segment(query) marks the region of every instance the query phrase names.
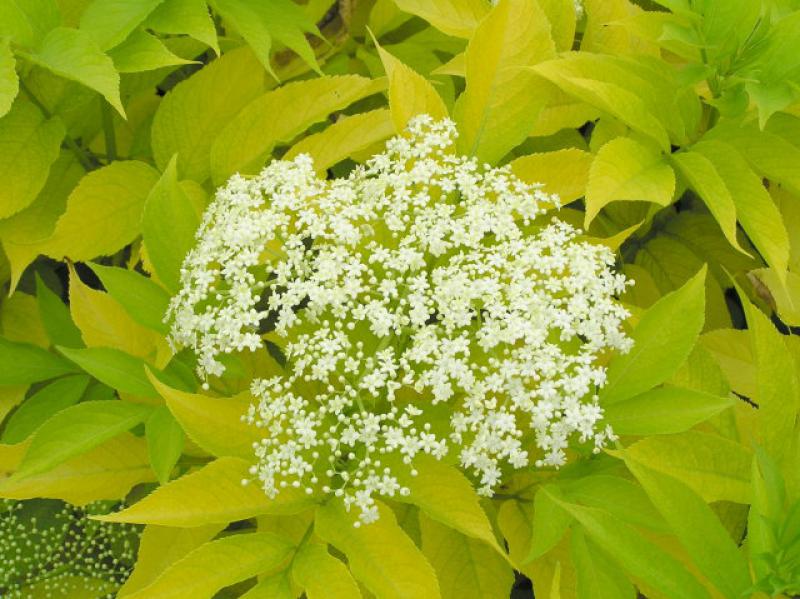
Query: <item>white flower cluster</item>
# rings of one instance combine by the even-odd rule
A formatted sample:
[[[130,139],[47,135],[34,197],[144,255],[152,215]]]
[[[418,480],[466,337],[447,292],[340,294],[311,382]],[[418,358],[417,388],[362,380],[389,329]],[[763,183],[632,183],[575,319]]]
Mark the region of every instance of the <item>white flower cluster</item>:
[[[571,438],[602,447],[614,434],[598,424],[603,415],[595,393],[606,377],[597,357],[608,349],[626,351],[631,343],[620,327],[628,314],[614,298],[626,288],[626,278],[612,271],[614,256],[606,247],[576,240],[579,231],[555,219],[545,225],[533,221],[558,199],[515,177],[507,167],[495,169],[454,153],[455,124],[420,115],[411,122],[405,135],[390,139],[385,150],[343,179],[325,180],[316,177],[309,156],[273,162],[254,178],[235,176],[215,195],[182,270],[182,291],[171,301],[172,342],[196,349],[201,376],[222,374],[219,354],[263,347],[263,330],[275,328],[270,337],[284,344],[286,374],[252,382],[253,405],[245,419],[264,430],[264,439],[255,449],[258,461],[251,471],[271,497],[286,485],[333,494],[358,507],[364,523],[378,517],[372,496],[409,492],[399,481],[397,467],[413,471],[414,456],[423,453],[442,458],[452,452],[486,495],[492,494],[506,468],[563,465]]]

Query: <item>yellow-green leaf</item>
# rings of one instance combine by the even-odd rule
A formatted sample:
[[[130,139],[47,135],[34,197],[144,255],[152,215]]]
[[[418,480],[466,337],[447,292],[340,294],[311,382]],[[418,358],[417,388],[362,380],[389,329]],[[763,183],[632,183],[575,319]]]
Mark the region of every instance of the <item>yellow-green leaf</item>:
[[[668,206],[672,201],[675,190],[675,175],[671,166],[665,160],[660,151],[626,137],[619,137],[603,145],[592,163],[586,193],[586,210],[585,227],[589,225],[602,208],[614,201],[641,201],[652,202],[662,206]]]
[[[420,114],[427,114],[437,120],[448,117],[447,108],[439,95],[429,81],[379,46],[374,39],[389,82],[389,101],[392,119],[396,132],[403,132],[411,118]]]
[[[292,547],[286,540],[270,533],[253,533],[232,535],[202,545],[171,565],[151,584],[127,596],[130,599],[148,599],[157,597],[161,599],[211,599],[220,589],[256,575],[264,571],[278,566],[291,555]]]
[[[9,218],[0,221],[0,240],[11,267],[10,291],[13,292],[24,270],[39,255],[39,247],[43,241],[50,237],[58,219],[65,209],[67,197],[85,172],[72,153],[62,152],[51,166],[44,186],[34,201],[28,207]]]
[[[726,185],[735,206],[737,218],[750,239],[769,265],[782,277],[788,267],[790,247],[788,234],[780,213],[761,180],[750,168],[747,162],[736,149],[726,143],[714,141],[707,141],[694,145],[694,150],[700,153],[710,161]]]
[[[51,498],[60,499],[76,505],[83,505],[92,501],[123,498],[133,486],[140,483],[154,481],[154,477],[149,464],[145,442],[131,434],[125,433],[110,440],[82,455],[75,457],[47,472],[20,480],[14,479],[7,479],[0,481],[0,497],[16,499],[43,498]]]
[[[488,12],[488,4],[481,0],[396,0],[397,6],[404,11],[420,17],[448,35],[469,39],[480,22]]]
[[[422,541],[422,550],[436,572],[443,599],[473,599],[500,598],[508,595],[514,581],[513,570],[506,561],[484,543],[460,534],[459,532],[421,515],[420,522]]]
[[[33,203],[44,186],[51,166],[59,156],[59,148],[65,132],[64,124],[57,118],[46,120],[39,110],[31,104],[23,101],[17,101],[10,112],[0,119],[0,176],[4,182],[0,190],[0,218],[6,218],[18,213]]]
[[[681,152],[671,155],[672,162],[690,186],[697,192],[719,224],[726,238],[733,247],[745,253],[739,244],[736,236],[737,218],[736,205],[723,179],[711,161],[704,154],[691,150],[686,152]]]
[[[800,384],[797,373],[797,365],[786,343],[784,335],[780,334],[766,315],[755,307],[744,295],[740,293],[746,317],[754,359],[756,378],[755,396],[752,398],[758,406],[756,438],[768,453],[780,464],[791,449],[796,428],[795,423],[800,405]]]
[[[214,398],[203,395],[184,392],[165,385],[148,372],[149,380],[164,399],[171,412],[182,426],[187,435],[198,445],[215,456],[236,456],[248,458],[253,457],[253,443],[261,441],[263,435],[257,428],[242,421],[242,417],[252,403],[252,398],[248,395],[226,398]]]
[[[356,509],[347,513],[341,500],[335,499],[317,508],[315,527],[317,535],[344,553],[347,558],[352,574],[374,594],[382,599],[437,599],[441,597],[437,580],[431,565],[409,537],[398,525],[391,510],[378,502],[379,519],[375,522],[359,527],[353,526],[357,521]]]
[[[210,176],[210,156],[211,148],[220,133],[238,112],[265,89],[263,69],[250,49],[245,47],[228,52],[173,88],[162,100],[153,120],[151,139],[154,159],[159,168],[164,170],[174,155],[178,153],[178,169],[180,177],[202,182]]]
[[[126,309],[109,294],[88,287],[80,279],[74,269],[70,265],[69,290],[69,301],[70,311],[73,320],[81,332],[82,339],[88,347],[100,347],[113,348],[143,359],[155,360],[158,355],[166,354],[168,350],[158,333],[139,324],[129,315]]]
[[[180,269],[186,255],[195,243],[195,233],[200,223],[191,201],[178,183],[175,156],[173,156],[160,179],[153,187],[145,203],[142,220],[142,234],[148,257],[160,281],[172,292],[177,292],[180,282]]]
[[[300,154],[308,154],[314,159],[314,170],[322,176],[328,168],[371,147],[389,137],[395,132],[389,109],[378,109],[350,116],[344,116],[321,132],[308,136],[297,143],[285,154],[285,159],[291,159]]]
[[[62,77],[76,81],[98,92],[125,118],[125,112],[120,99],[119,84],[119,76],[110,57],[104,53],[92,37],[85,31],[69,28],[60,27],[48,32],[36,53],[26,56],[33,62]]]
[[[585,195],[589,178],[590,166],[592,162],[592,154],[576,148],[568,148],[549,152],[537,153],[517,158],[510,163],[511,168],[515,175],[529,183],[543,183],[545,192],[558,194],[561,204],[567,204]]]
[[[398,479],[402,485],[407,486],[411,493],[407,496],[399,496],[397,500],[418,506],[430,517],[470,537],[484,541],[502,555],[506,554],[498,545],[488,519],[479,502],[479,498],[469,480],[456,468],[425,454],[416,457],[413,464],[418,476],[413,476],[398,468]]]
[[[127,596],[151,583],[168,567],[198,547],[211,540],[226,525],[217,524],[187,528],[177,528],[149,525],[145,527],[140,538],[135,567],[123,586],[119,590],[117,596],[121,598]]]
[[[216,460],[191,473],[187,474],[160,487],[138,502],[119,512],[112,513],[98,518],[105,521],[138,523],[177,527],[191,527],[212,524],[221,524],[245,519],[264,514],[294,514],[308,509],[315,504],[314,498],[305,494],[302,490],[282,489],[274,499],[270,499],[257,483],[249,480],[249,469],[254,459],[250,461],[232,457],[225,457]],[[247,479],[250,484],[242,484]]]
[[[536,0],[543,10],[547,17],[551,25],[551,32],[556,48],[560,52],[571,50],[574,42],[576,29],[576,3],[572,0]]]
[[[15,67],[16,62],[10,47],[10,40],[4,39],[0,41],[0,117],[3,117],[10,109],[18,92],[19,82]]]
[[[657,471],[674,477],[686,484],[708,502],[725,500],[740,503],[749,503],[751,494],[750,481],[752,452],[741,444],[717,435],[696,431],[687,431],[681,434],[648,437],[628,447],[625,451],[626,458]]]
[[[324,120],[330,114],[347,106],[357,100],[381,91],[386,85],[380,81],[375,81],[356,75],[343,75],[301,81],[287,84],[273,91],[268,92],[252,101],[220,132],[211,149],[211,174],[215,183],[221,183],[235,172],[253,174],[262,169],[278,142],[288,142],[315,123]],[[279,110],[281,115],[279,119],[274,118]]]
[[[669,151],[670,143],[668,134],[658,115],[653,113],[646,99],[637,94],[643,94],[641,88],[648,83],[635,76],[632,69],[622,70],[621,78],[613,75],[619,75],[620,68],[613,63],[611,57],[592,56],[587,53],[570,53],[561,58],[547,61],[533,67],[534,71],[560,88],[565,92],[609,114],[636,131],[654,140],[663,151]]]
[[[361,599],[362,595],[345,564],[331,555],[324,546],[316,544],[306,544],[298,552],[294,558],[291,574],[297,584],[304,589],[307,599]]]
[[[116,161],[85,176],[69,196],[65,213],[60,217],[50,238],[40,244],[38,248],[40,252],[57,259],[67,257],[75,261],[86,261],[100,255],[111,255],[126,246],[139,235],[142,210],[149,191],[158,179],[157,171],[145,163],[137,161]],[[87,235],[87,231],[92,231],[92,235]]]
[[[459,147],[464,153],[477,156],[481,161],[496,162],[528,136],[547,98],[535,84],[534,74],[527,68],[554,56],[555,50],[547,17],[537,3],[530,0],[501,0],[480,23],[466,50],[466,89],[457,104],[455,114],[460,133]]]
[[[591,599],[633,599],[638,596],[636,590],[621,570],[604,554],[603,550],[586,539],[582,529],[578,528],[571,534],[570,540],[571,556],[574,562],[577,576],[577,590],[580,598]]]
[[[289,0],[260,0],[256,3],[245,0],[212,0],[210,4],[247,42],[265,68],[274,75],[270,59],[273,38],[292,49],[313,69],[319,73],[315,55],[304,34],[318,35],[319,32],[300,7]]]
[[[288,571],[282,570],[277,573],[263,578],[252,588],[242,595],[240,599],[296,599],[296,595],[292,590],[293,585]]]

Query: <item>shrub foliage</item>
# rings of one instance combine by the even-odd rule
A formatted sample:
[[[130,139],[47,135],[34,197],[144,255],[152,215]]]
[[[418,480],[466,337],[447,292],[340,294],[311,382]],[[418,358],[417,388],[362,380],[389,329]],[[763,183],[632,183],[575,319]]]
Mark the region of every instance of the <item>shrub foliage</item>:
[[[800,345],[795,334],[800,323],[800,3],[793,0],[123,0],[0,0],[0,281],[5,292],[0,313],[0,596],[278,598],[476,599],[530,596],[531,584],[537,598],[735,598],[800,594]],[[402,494],[374,501],[368,525],[337,496],[288,487],[271,498],[250,478],[263,432],[247,420],[253,378],[282,375],[287,346],[265,325],[253,349],[226,354],[217,377],[198,378],[196,353],[170,345],[165,312],[182,285],[182,265],[215,192],[235,174],[254,177],[272,160],[309,155],[319,178],[347,178],[420,114],[455,122],[458,152],[561,198],[545,212],[582,231],[580,243],[601,245],[631,285],[617,299],[629,314],[624,327],[633,349],[599,356],[607,380],[594,382],[603,421],[617,436],[599,452],[575,441],[566,450],[566,465],[503,469],[487,498],[475,492],[482,482],[455,459],[416,458]],[[520,449],[537,453],[530,437]]]

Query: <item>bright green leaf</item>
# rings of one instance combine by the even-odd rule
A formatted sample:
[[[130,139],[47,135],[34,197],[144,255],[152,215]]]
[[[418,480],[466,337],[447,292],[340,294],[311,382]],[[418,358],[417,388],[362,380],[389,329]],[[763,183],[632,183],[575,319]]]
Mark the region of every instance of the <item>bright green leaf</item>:
[[[205,0],[164,0],[149,16],[145,22],[145,27],[152,29],[161,33],[172,34],[185,34],[209,46],[219,55],[219,49],[215,25],[211,17]]]
[[[789,256],[789,239],[779,211],[763,184],[762,180],[750,169],[746,161],[736,149],[722,142],[706,141],[695,145],[694,149],[705,156],[711,163],[724,181],[735,205],[737,217],[749,238],[769,265],[776,269],[777,273],[782,273],[788,268]]]
[[[604,411],[605,419],[618,435],[645,435],[679,433],[705,421],[735,404],[735,400],[688,389],[666,386],[648,391],[634,397],[608,405]]]
[[[629,353],[615,356],[608,365],[607,382],[600,392],[601,402],[606,405],[630,398],[652,388],[668,379],[687,358],[702,328],[704,317],[704,286],[706,271],[705,267],[680,289],[664,296],[644,313],[632,335],[633,347]]]
[[[122,268],[110,267],[92,263],[88,264],[97,275],[110,296],[120,303],[131,317],[138,323],[153,330],[164,334],[168,333],[168,327],[163,321],[169,302],[169,294],[155,282],[135,271]]]
[[[53,345],[60,345],[68,347],[84,347],[80,331],[73,321],[68,308],[62,300],[45,284],[37,272],[36,279],[36,294],[40,317],[50,340]]]
[[[626,68],[619,65],[613,57],[582,52],[565,54],[562,58],[547,61],[533,67],[534,71],[567,93],[609,114],[634,130],[655,141],[663,151],[667,152],[670,148],[669,136],[661,119],[664,115],[656,112],[655,102],[651,98],[658,95],[652,81],[655,77],[643,78],[638,76],[630,64]]]
[[[153,469],[160,483],[164,484],[168,481],[172,470],[181,455],[184,444],[184,434],[180,425],[165,406],[160,406],[154,410],[148,418],[145,425],[145,431],[148,447],[148,452]]]
[[[736,234],[737,219],[736,206],[724,180],[711,161],[699,152],[691,150],[686,152],[681,152],[671,155],[672,162],[688,183],[697,193],[705,203],[719,224],[725,236],[733,247],[744,252],[738,242]]]
[[[99,46],[86,32],[74,29],[59,27],[49,32],[35,54],[28,56],[35,63],[62,77],[76,81],[98,92],[124,117],[125,113],[119,94],[119,76],[110,57],[103,53]]]
[[[318,34],[315,26],[309,21],[302,9],[288,0],[260,0],[256,2],[249,0],[212,0],[211,4],[223,17],[247,42],[266,70],[273,73],[270,58],[273,38],[289,47],[302,57],[305,62],[314,69],[318,70],[315,56],[304,35],[305,33]]]
[[[20,479],[46,472],[56,466],[99,445],[105,441],[129,429],[143,421],[151,411],[151,407],[120,401],[92,401],[78,404],[67,408],[55,414],[35,431],[29,447],[14,477]]]
[[[108,53],[114,63],[115,68],[121,73],[133,73],[158,69],[164,67],[189,64],[194,61],[186,60],[172,53],[159,39],[144,31],[134,31],[126,40]]]
[[[113,48],[124,41],[147,17],[163,0],[93,0],[82,14],[80,21],[80,29],[91,35],[101,49],[106,50]]]
[[[558,488],[549,488],[545,491],[543,487],[536,494],[534,498],[531,544],[530,550],[524,562],[530,562],[542,556],[554,547],[563,537],[573,520],[572,516],[562,508],[560,504],[552,498],[559,493]]]
[[[21,406],[13,413],[4,426],[3,433],[0,439],[3,443],[15,444],[23,441],[51,416],[73,405],[79,401],[89,383],[89,377],[82,375],[62,377],[54,381],[27,398]]]
[[[667,596],[672,597],[707,599],[709,595],[703,586],[680,563],[659,547],[641,535],[632,527],[617,520],[602,510],[584,507],[561,500],[554,496],[554,499],[582,525],[588,537],[596,544],[603,548],[632,575]]]
[[[678,480],[640,465],[633,460],[626,463],[648,494],[702,573],[728,598],[737,599],[745,594],[751,583],[747,563],[737,547],[711,509],[698,495]]]
[[[58,347],[59,351],[84,370],[105,384],[119,391],[143,398],[153,398],[159,396],[146,377],[144,368],[145,362],[141,359],[126,353],[120,350],[106,347],[93,347],[82,349],[72,349],[64,347]]]
[[[36,46],[49,30],[57,26],[60,20],[59,7],[54,0],[0,0],[0,37],[7,37],[16,43],[29,48]]]
[[[13,385],[28,384],[53,378],[77,371],[76,367],[61,357],[31,344],[14,342],[0,336],[0,385]]]

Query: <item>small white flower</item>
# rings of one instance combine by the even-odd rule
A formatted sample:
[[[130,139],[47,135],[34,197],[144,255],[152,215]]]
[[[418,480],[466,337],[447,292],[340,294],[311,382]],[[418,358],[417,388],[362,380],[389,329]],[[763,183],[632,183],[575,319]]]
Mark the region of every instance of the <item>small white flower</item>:
[[[373,497],[407,493],[393,469],[423,453],[441,458],[453,450],[482,493],[489,496],[501,481],[504,467],[561,466],[571,439],[590,441],[600,449],[614,434],[601,425],[602,415],[595,393],[606,377],[597,357],[611,349],[625,351],[631,346],[620,325],[629,314],[613,299],[627,287],[626,279],[612,271],[613,256],[609,249],[577,240],[578,230],[555,219],[542,223],[545,204],[557,204],[557,198],[516,178],[508,167],[491,168],[454,152],[454,123],[421,116],[411,121],[407,134],[390,139],[385,150],[346,178],[328,181],[316,177],[309,157],[271,163],[255,178],[234,177],[217,192],[182,269],[182,289],[171,303],[172,343],[194,348],[201,377],[221,375],[220,354],[259,349],[261,323],[273,322],[288,362],[283,376],[253,380],[251,392],[257,401],[245,418],[265,431],[253,473],[270,497],[289,485],[335,494],[358,509],[362,523],[378,517]]]

